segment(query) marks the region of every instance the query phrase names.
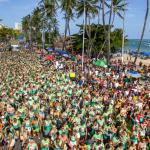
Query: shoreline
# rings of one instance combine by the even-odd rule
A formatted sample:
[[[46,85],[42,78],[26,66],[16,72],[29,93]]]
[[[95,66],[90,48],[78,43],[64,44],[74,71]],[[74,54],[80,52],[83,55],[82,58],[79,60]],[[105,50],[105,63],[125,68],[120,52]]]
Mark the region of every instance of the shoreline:
[[[123,54],[123,57],[124,63],[133,62],[135,58],[136,57],[131,56],[128,54]],[[136,62],[136,66],[137,64],[138,66],[141,61],[143,65],[149,66],[150,64],[150,59],[142,59],[138,57]],[[122,60],[122,57],[120,56],[115,56],[117,57],[113,57],[112,60]],[[131,58],[131,59],[130,60],[130,58]]]

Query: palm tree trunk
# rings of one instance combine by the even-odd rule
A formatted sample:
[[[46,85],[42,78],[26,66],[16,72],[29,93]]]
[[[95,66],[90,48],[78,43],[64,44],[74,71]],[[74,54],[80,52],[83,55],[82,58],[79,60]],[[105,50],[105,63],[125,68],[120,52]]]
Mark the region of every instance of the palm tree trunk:
[[[94,47],[94,42],[96,38],[99,27],[100,23],[100,17],[101,5],[102,5],[100,0],[100,5],[98,13],[98,21],[96,31],[94,35],[93,41],[92,39],[91,42],[91,49],[95,48]]]
[[[97,57],[98,59],[105,45],[106,41],[106,38],[105,41],[104,41],[102,46]]]
[[[113,0],[111,2],[110,13],[109,18],[108,31],[108,47],[107,54],[107,58],[108,64],[110,59],[111,45],[110,41],[111,27],[112,27],[111,23],[113,11]]]
[[[69,38],[71,34],[70,29],[70,19],[68,17],[68,30]]]
[[[115,18],[116,14],[114,13],[113,12],[113,17],[111,25],[115,24],[114,23]]]
[[[48,37],[49,35],[49,41],[48,39],[49,45],[50,46],[51,45],[50,34],[51,34],[49,30]]]
[[[71,37],[70,26],[70,19],[68,19],[68,28],[69,40],[68,38],[69,42],[68,44],[70,44],[68,46],[69,46],[70,49],[70,45],[71,38],[70,35]]]
[[[140,54],[140,49],[141,45],[144,35],[146,27],[148,17],[149,13],[149,0],[147,0],[147,7],[145,16],[143,28],[141,36],[141,38],[138,45],[137,54],[134,61],[134,65],[136,63],[139,52]]]
[[[90,17],[88,17],[89,21],[89,37],[88,50],[88,56],[90,59],[91,55],[91,46],[92,42],[91,35],[91,22]]]
[[[106,36],[106,32],[105,19],[105,0],[102,0],[102,17],[103,25],[105,34]]]
[[[104,42],[104,46],[103,47],[102,45],[103,49],[107,41],[107,34],[105,20],[105,0],[102,0],[102,19],[104,31],[105,36],[105,40],[106,42]],[[107,57],[107,61],[110,61],[108,59]]]
[[[124,55],[124,50],[125,38],[125,18],[123,18],[123,29],[122,42],[122,62],[123,64],[124,58],[123,53]],[[125,15],[124,14],[124,16],[125,16]]]
[[[63,46],[62,50],[65,50],[66,48],[66,39],[68,27],[68,19],[65,15],[65,33],[63,41]]]

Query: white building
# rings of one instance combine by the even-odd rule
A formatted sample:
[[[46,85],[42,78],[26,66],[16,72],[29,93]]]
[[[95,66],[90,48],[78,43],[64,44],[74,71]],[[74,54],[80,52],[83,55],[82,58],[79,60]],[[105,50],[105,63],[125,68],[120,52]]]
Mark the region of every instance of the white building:
[[[4,27],[4,25],[2,24],[0,24],[0,29]]]
[[[20,30],[21,32],[22,28],[22,24],[17,22],[16,24],[15,22],[15,30]]]

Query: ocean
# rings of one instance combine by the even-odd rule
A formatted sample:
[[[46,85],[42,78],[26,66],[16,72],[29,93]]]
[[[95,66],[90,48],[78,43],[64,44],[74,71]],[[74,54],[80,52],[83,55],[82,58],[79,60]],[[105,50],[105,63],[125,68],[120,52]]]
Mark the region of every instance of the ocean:
[[[136,51],[137,49],[138,44],[139,40],[137,39],[132,39],[128,40],[125,44],[125,49],[127,52],[130,48],[131,51]],[[145,39],[142,41],[141,48],[141,52],[150,52],[150,39]]]

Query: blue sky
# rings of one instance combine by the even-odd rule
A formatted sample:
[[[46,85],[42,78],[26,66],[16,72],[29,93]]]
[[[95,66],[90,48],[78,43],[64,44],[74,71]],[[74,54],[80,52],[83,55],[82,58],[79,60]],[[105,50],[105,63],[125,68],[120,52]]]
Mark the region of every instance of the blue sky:
[[[1,17],[3,19],[3,23],[11,27],[14,27],[14,23],[17,22],[21,22],[22,17],[32,12],[32,11],[37,5],[39,1],[40,0],[0,0],[0,19]],[[145,7],[146,9],[145,3],[146,5],[146,0],[126,0],[129,2],[128,9],[128,10],[126,14],[126,19],[125,23],[126,35],[128,35],[128,38],[136,39],[140,38],[141,32],[142,30],[145,13]],[[72,33],[74,33],[78,31],[78,29],[76,26],[76,24],[82,23],[82,18],[74,21],[71,21],[71,29]],[[59,22],[60,32],[63,33],[64,31],[64,20],[62,19],[63,15],[63,13],[59,12],[58,18]],[[146,29],[144,38],[146,39],[150,39],[150,17],[149,15],[147,27]],[[115,25],[117,27],[122,27],[122,21],[118,18],[116,16]]]

